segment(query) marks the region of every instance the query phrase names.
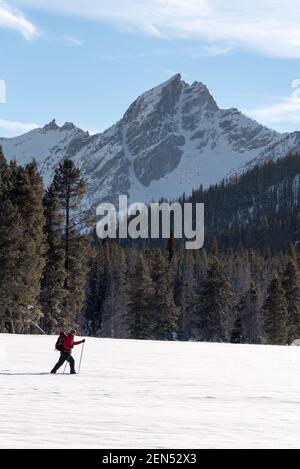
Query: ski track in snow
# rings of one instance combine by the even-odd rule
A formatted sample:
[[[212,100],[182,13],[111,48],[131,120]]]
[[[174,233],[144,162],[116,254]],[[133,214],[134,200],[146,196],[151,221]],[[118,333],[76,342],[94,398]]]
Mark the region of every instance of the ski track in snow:
[[[2,424],[0,428],[0,448],[9,448],[231,448],[300,448],[300,349],[296,347],[275,347],[194,343],[126,341],[88,338],[85,347],[81,374],[76,376],[47,374],[58,358],[58,353],[53,352],[56,337],[32,336],[17,336],[2,334],[0,338],[0,412]],[[73,351],[78,366],[81,345]]]

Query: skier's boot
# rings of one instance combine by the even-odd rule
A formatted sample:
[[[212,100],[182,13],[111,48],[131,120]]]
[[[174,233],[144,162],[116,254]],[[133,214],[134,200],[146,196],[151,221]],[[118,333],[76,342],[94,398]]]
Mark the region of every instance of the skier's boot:
[[[56,370],[53,369],[50,373],[51,374],[56,374]]]
[[[69,373],[72,374],[77,374],[75,370],[73,370]]]

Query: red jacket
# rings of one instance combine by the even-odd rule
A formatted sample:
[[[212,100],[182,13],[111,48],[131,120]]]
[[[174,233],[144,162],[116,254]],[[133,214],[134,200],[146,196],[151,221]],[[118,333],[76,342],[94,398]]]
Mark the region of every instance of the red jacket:
[[[74,342],[74,336],[69,334],[64,340],[64,344],[63,342],[64,348],[64,352],[70,354],[72,349],[74,345],[77,345],[81,343],[81,341]]]

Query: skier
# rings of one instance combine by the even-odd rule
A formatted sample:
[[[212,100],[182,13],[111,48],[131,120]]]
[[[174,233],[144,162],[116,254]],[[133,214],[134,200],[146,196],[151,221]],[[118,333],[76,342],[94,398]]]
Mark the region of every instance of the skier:
[[[71,354],[72,353],[72,349],[74,345],[77,345],[85,342],[85,339],[76,342],[74,341],[74,337],[76,333],[76,330],[72,329],[69,333],[63,340],[63,348],[61,352],[60,358],[56,365],[54,367],[51,372],[51,374],[55,374],[62,365],[67,361],[70,365],[70,374],[76,374],[75,369],[75,361]]]

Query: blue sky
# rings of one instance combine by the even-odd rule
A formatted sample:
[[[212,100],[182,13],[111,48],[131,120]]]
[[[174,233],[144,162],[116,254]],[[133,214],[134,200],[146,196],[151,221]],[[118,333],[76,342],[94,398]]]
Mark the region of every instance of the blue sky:
[[[0,103],[0,136],[16,135],[56,118],[60,125],[69,120],[82,128],[92,132],[104,130],[119,119],[134,99],[141,93],[180,72],[186,82],[201,81],[206,84],[221,107],[236,107],[265,124],[280,131],[300,130],[300,47],[300,6],[297,0],[242,0],[127,0],[13,0],[9,2],[0,0],[0,79],[6,82],[6,103]],[[3,101],[3,92],[0,81],[0,101]]]

